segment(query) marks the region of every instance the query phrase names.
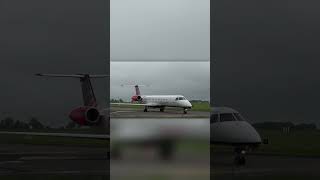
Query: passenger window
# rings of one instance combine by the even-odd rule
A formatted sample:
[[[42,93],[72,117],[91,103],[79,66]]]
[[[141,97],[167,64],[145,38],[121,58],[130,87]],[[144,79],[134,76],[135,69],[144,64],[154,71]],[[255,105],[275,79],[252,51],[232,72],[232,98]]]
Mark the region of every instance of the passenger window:
[[[212,116],[211,114],[210,120],[210,124],[218,122],[218,114],[213,114]]]
[[[220,120],[221,122],[226,121],[235,121],[236,120],[233,115],[234,114],[228,113],[223,113],[225,114],[220,114]]]
[[[178,96],[175,100],[177,101],[178,100]]]

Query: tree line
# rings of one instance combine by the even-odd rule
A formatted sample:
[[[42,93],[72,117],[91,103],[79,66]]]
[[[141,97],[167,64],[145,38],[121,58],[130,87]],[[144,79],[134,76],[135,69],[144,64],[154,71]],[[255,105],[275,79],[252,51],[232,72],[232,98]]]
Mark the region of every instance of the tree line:
[[[16,120],[11,117],[7,117],[1,120],[0,121],[0,129],[9,129],[7,130],[17,129],[25,130],[32,129],[53,129],[52,127],[47,126],[40,122],[37,118],[33,117],[26,121],[24,121]],[[72,121],[69,121],[65,126],[61,126],[55,129],[70,129],[79,128],[80,126],[76,123]]]
[[[31,118],[27,121],[14,120],[14,119],[10,117],[6,117],[0,121],[0,129],[42,129],[47,128],[49,127],[45,127],[38,119],[33,117]]]
[[[287,128],[299,130],[316,130],[317,128],[316,124],[312,123],[305,123],[295,124],[291,122],[263,122],[261,123],[257,123],[251,124],[256,128],[261,129],[265,129],[278,130],[283,128]]]

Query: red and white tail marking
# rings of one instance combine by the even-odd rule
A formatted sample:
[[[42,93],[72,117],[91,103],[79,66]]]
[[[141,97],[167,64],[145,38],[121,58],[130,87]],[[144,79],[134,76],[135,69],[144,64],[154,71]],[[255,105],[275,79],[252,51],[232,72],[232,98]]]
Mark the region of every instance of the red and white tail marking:
[[[138,85],[135,85],[135,90],[136,94],[134,95],[140,96],[141,94],[140,95],[140,90]]]

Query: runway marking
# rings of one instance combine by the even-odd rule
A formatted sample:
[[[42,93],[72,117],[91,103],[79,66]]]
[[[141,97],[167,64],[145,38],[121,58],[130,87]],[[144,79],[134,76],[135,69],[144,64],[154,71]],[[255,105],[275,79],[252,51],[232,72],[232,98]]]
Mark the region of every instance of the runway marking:
[[[14,161],[2,161],[1,160],[0,165],[2,164],[15,163],[23,163],[23,161],[16,161],[12,160]]]

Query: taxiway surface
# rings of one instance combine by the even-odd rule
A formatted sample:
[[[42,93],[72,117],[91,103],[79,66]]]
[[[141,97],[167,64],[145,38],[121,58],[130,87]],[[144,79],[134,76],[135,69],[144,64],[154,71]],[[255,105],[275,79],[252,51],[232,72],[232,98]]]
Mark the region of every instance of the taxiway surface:
[[[188,114],[184,114],[182,110],[175,108],[166,108],[164,112],[160,112],[159,109],[148,109],[148,112],[143,112],[143,109],[139,108],[137,108],[111,107],[110,117],[113,118],[209,118],[210,116],[210,112],[200,111],[193,111],[191,110],[186,113]]]

